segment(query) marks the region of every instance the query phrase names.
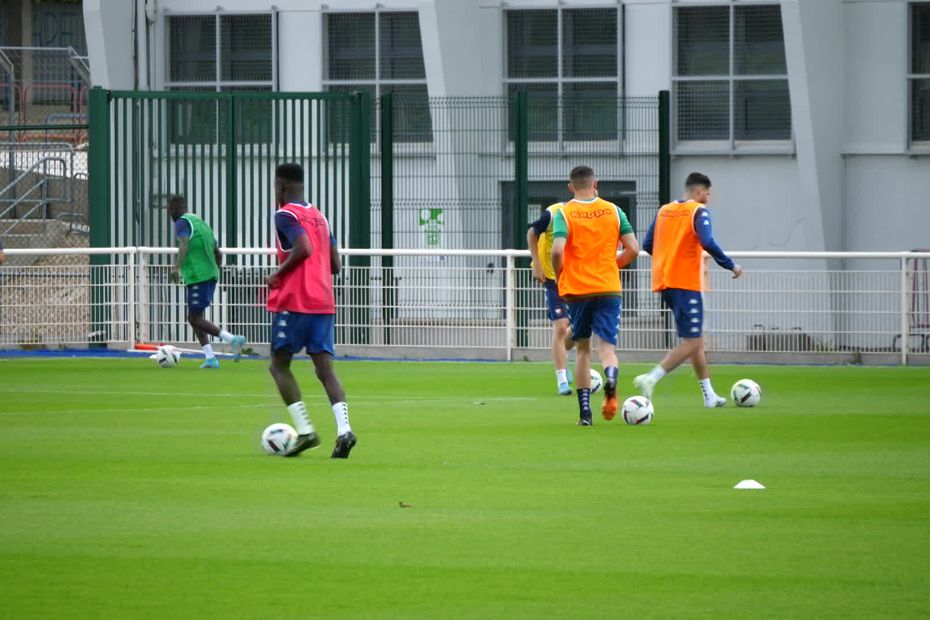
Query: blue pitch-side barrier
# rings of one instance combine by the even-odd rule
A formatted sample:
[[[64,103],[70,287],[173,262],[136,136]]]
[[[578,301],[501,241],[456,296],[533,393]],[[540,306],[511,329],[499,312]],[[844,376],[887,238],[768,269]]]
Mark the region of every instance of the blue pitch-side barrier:
[[[127,351],[100,349],[27,350],[9,349],[0,349],[0,360],[7,358],[25,358],[29,359],[50,358],[148,358],[152,351]],[[335,361],[366,362],[422,362],[455,363],[509,364],[521,362],[509,362],[505,360],[444,358],[436,359],[342,356],[337,356]],[[774,362],[731,362],[723,364],[715,364],[712,366],[786,366],[786,364]],[[796,367],[836,367],[838,364],[822,363],[810,363],[806,364],[789,364]],[[246,360],[268,360],[269,356],[250,355],[242,358]],[[870,364],[869,367],[896,367],[900,364]],[[310,361],[309,356],[296,354],[295,359]],[[185,356],[200,360],[199,354],[186,353]],[[525,363],[550,364],[547,361]],[[230,358],[223,356],[226,361],[231,362]],[[621,357],[621,368],[624,363]]]
[[[0,349],[0,359],[5,358],[148,358],[154,351],[126,351],[102,349],[68,349],[48,350],[38,349],[34,350]],[[337,355],[336,360],[341,361],[418,362],[431,362],[462,363],[466,362],[487,363],[509,363],[503,360],[461,359],[456,358],[426,359],[375,357],[341,356]],[[244,360],[268,360],[269,356],[252,355],[243,357]],[[184,353],[185,357],[196,359],[200,359],[200,354]],[[296,355],[294,359],[311,360],[308,355]],[[233,361],[224,355],[222,361]]]

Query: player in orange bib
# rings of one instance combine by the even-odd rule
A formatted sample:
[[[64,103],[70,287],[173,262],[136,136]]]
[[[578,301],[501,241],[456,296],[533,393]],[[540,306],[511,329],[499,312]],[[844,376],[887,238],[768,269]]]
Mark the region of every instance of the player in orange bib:
[[[577,348],[575,377],[579,407],[579,426],[591,426],[593,422],[590,400],[591,338],[595,333],[600,339],[598,352],[606,376],[602,414],[607,421],[613,419],[617,411],[618,360],[615,352],[621,317],[621,284],[619,270],[630,264],[639,253],[639,245],[625,214],[614,204],[599,198],[597,194],[597,179],[589,166],[578,166],[570,172],[569,191],[575,196],[554,216],[552,262],[557,279],[559,295],[567,302],[572,330],[571,338]],[[618,258],[617,251],[621,246],[623,251]]]
[[[672,312],[681,342],[651,371],[634,379],[634,384],[641,394],[650,399],[657,382],[684,362],[690,359],[696,372],[703,395],[705,408],[723,407],[727,401],[716,394],[711,383],[703,337],[703,304],[704,276],[703,255],[705,251],[723,268],[732,271],[734,279],[742,276],[742,268],[723,252],[713,238],[710,215],[706,207],[711,198],[711,180],[701,173],[691,173],[686,180],[686,198],[661,207],[644,240],[644,249],[652,255],[652,278],[653,290],[661,293],[663,302]]]

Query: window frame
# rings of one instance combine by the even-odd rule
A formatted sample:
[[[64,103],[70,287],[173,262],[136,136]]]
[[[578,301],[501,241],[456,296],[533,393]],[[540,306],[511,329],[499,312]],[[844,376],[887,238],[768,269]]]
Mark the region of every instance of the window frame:
[[[324,91],[330,91],[334,87],[364,87],[373,89],[372,99],[375,112],[385,86],[423,86],[429,102],[429,89],[423,43],[422,28],[420,32],[420,52],[423,57],[424,71],[424,78],[382,78],[381,37],[381,15],[386,13],[391,14],[404,13],[413,14],[419,21],[419,12],[418,8],[396,7],[387,7],[379,3],[373,9],[338,9],[328,8],[322,11],[322,35],[320,39],[321,44],[322,74],[321,86]],[[374,15],[374,77],[369,79],[333,79],[329,78],[330,64],[330,57],[328,15],[359,15]],[[420,140],[409,140],[395,137],[395,148],[404,145],[419,150],[433,143],[435,133],[431,117],[429,135]],[[374,113],[371,126],[374,137],[371,142],[373,149],[380,147],[380,114]]]
[[[268,10],[252,10],[236,11],[216,10],[208,12],[200,11],[162,11],[161,17],[162,29],[160,40],[165,41],[164,61],[161,83],[164,90],[182,90],[186,88],[199,89],[214,88],[216,92],[223,92],[227,88],[247,88],[251,87],[269,89],[273,92],[279,91],[279,63],[278,12],[275,8]],[[271,26],[271,63],[272,73],[271,80],[254,80],[238,81],[222,79],[222,28],[221,21],[223,17],[248,16],[270,16]],[[205,81],[173,81],[170,76],[172,56],[170,19],[174,17],[211,17],[215,17],[215,80]]]
[[[557,6],[525,5],[503,7],[501,11],[502,53],[501,65],[503,70],[503,96],[509,99],[511,86],[522,84],[532,85],[547,84],[555,84],[558,109],[556,121],[555,140],[529,140],[535,149],[554,152],[571,151],[574,144],[589,144],[593,142],[604,145],[621,144],[623,140],[625,123],[623,116],[623,106],[617,105],[617,125],[616,134],[601,140],[566,138],[566,124],[563,100],[566,85],[616,83],[616,102],[621,100],[625,92],[625,67],[624,12],[622,3],[610,4],[584,3],[565,5],[560,2]],[[616,10],[616,75],[608,77],[565,77],[564,26],[563,12],[576,10]],[[523,11],[556,11],[556,63],[557,69],[555,77],[534,77],[510,78],[510,65],[508,31],[508,13],[517,13]],[[579,149],[586,152],[591,148],[586,146]]]
[[[722,154],[794,154],[796,149],[793,119],[789,113],[790,138],[781,140],[755,139],[736,139],[736,82],[749,82],[778,81],[788,82],[788,94],[790,107],[790,82],[787,66],[787,49],[785,74],[736,74],[735,52],[736,12],[738,7],[751,6],[771,6],[781,8],[780,2],[773,0],[719,0],[715,1],[683,0],[672,1],[671,53],[671,77],[672,95],[670,99],[670,116],[672,143],[672,152],[677,155]],[[728,12],[728,74],[679,75],[678,59],[679,43],[679,11],[683,8],[726,8]],[[728,138],[721,140],[680,140],[679,135],[678,112],[678,85],[686,82],[726,82],[728,95]],[[782,20],[782,41],[784,46],[784,24]]]
[[[925,6],[930,11],[930,1],[922,0],[912,0],[907,3],[907,35],[905,39],[907,47],[907,68],[906,73],[907,89],[905,98],[907,125],[907,137],[908,151],[917,154],[930,154],[930,138],[923,140],[915,140],[914,135],[914,120],[913,97],[915,82],[920,81],[930,81],[930,73],[914,73],[913,42],[913,23],[916,6]]]

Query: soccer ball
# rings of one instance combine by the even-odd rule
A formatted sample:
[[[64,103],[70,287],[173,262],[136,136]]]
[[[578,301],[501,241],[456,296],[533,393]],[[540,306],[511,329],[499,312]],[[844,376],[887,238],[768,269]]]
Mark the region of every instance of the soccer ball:
[[[754,381],[750,379],[741,379],[734,384],[731,390],[731,396],[735,404],[739,407],[754,407],[760,403],[762,391],[760,386]]]
[[[261,439],[262,447],[266,454],[271,455],[282,455],[286,452],[294,445],[298,438],[298,434],[294,428],[288,424],[284,423],[276,423],[269,426],[263,431]]]
[[[603,384],[603,380],[601,376],[597,371],[592,368],[590,371],[590,387],[591,393],[596,393],[602,388]]]
[[[169,345],[164,345],[159,347],[155,354],[149,357],[155,360],[158,365],[163,368],[169,368],[177,365],[181,356],[181,352],[173,346]]]
[[[652,402],[644,396],[633,396],[625,400],[622,406],[621,412],[624,420],[627,424],[634,425],[642,425],[651,423],[654,416],[654,408]]]

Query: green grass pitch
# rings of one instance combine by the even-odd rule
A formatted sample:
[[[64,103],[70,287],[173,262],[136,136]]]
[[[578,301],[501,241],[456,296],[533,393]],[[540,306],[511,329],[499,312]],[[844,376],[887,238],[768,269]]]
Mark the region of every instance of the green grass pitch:
[[[444,618],[792,617],[821,616],[910,617],[930,615],[930,369],[868,368],[717,367],[717,391],[748,375],[765,389],[761,408],[704,411],[690,370],[681,369],[659,385],[654,424],[643,428],[597,419],[593,429],[575,428],[576,398],[558,397],[548,364],[498,364],[340,362],[337,367],[346,387],[359,444],[347,462],[329,459],[335,424],[306,361],[298,365],[307,400],[324,440],[323,448],[292,460],[262,456],[257,440],[264,425],[287,419],[262,361],[226,362],[218,372],[200,371],[189,357],[177,369],[161,370],[145,359],[0,359],[0,618]],[[734,491],[732,485],[749,477],[764,483],[765,491]],[[631,378],[645,366],[624,366],[620,383],[628,395]]]

